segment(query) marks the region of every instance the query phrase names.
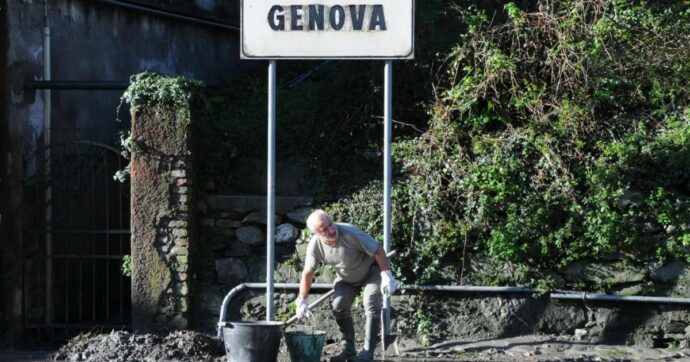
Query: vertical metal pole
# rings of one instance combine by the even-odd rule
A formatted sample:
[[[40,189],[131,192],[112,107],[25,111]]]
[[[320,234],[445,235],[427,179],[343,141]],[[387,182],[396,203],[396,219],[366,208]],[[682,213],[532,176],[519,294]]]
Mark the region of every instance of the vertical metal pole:
[[[51,97],[51,90],[47,89],[44,92],[44,128],[45,170],[44,174],[47,181],[44,195],[45,207],[45,211],[46,235],[45,233],[46,259],[45,263],[46,269],[46,286],[45,317],[47,325],[52,322],[53,287],[52,282],[53,274],[52,251],[53,247],[52,232],[52,188],[49,180],[51,172],[51,110],[52,106]],[[47,14],[47,0],[44,5],[44,80],[51,80],[51,68],[50,29]]]
[[[268,130],[267,195],[267,266],[266,285],[267,287],[266,296],[267,313],[266,318],[268,322],[274,319],[273,287],[274,277],[274,233],[275,187],[274,183],[275,179],[275,130],[276,116],[275,112],[276,108],[276,60],[270,60],[268,70]]]
[[[392,83],[393,81],[392,60],[386,60],[384,70],[384,249],[387,254],[391,249],[391,229],[392,231],[391,216],[392,164],[391,146],[392,140]],[[384,298],[383,305],[386,314],[384,320],[384,326],[386,334],[390,332],[390,297]]]

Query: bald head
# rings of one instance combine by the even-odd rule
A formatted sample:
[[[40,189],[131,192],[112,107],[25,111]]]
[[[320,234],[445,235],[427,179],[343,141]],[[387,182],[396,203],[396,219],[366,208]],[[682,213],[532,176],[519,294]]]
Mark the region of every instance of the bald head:
[[[323,210],[319,209],[311,213],[307,219],[306,224],[310,231],[318,236],[323,241],[329,244],[335,243],[337,240],[337,229],[330,215]]]

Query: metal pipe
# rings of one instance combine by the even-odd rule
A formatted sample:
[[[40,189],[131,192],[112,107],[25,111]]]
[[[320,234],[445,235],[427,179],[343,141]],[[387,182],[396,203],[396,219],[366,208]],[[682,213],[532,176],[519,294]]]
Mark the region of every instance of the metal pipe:
[[[585,292],[563,292],[559,293],[551,293],[550,298],[555,299],[590,301],[615,302],[628,302],[651,303],[676,304],[690,304],[690,298],[668,297],[636,296],[623,296],[600,294],[589,294]]]
[[[47,79],[45,80],[32,80],[24,82],[24,88],[29,89],[51,89],[74,90],[126,90],[131,83],[128,81],[80,81],[62,80],[58,81]]]
[[[44,192],[45,212],[44,218],[46,225],[45,244],[46,248],[45,252],[47,257],[45,262],[46,272],[46,286],[45,315],[46,323],[51,323],[53,318],[52,313],[53,296],[52,294],[53,262],[50,257],[53,247],[52,232],[52,190],[51,183],[47,182]],[[44,92],[44,124],[43,128],[44,134],[45,161],[44,168],[44,173],[47,180],[51,176],[51,140],[52,118],[51,112],[52,104],[51,91],[47,89]],[[44,78],[47,82],[51,80],[51,50],[50,27],[47,14],[48,1],[46,0],[44,4],[44,30],[43,28],[44,46],[43,52],[44,58]]]
[[[386,253],[390,252],[391,246],[392,218],[391,213],[392,209],[391,205],[392,177],[392,157],[391,153],[392,135],[392,85],[393,79],[392,64],[392,60],[386,60],[384,68],[384,191],[384,206],[384,235],[383,246]],[[383,302],[383,308],[385,315],[383,328],[387,335],[390,331],[390,297],[384,297]]]
[[[267,225],[267,254],[266,279],[267,283],[266,288],[266,301],[267,305],[266,316],[267,321],[272,321],[274,317],[273,288],[274,268],[274,233],[275,227],[274,223],[275,203],[275,150],[276,106],[276,61],[270,59],[268,69],[268,137],[267,184]]]
[[[188,22],[190,23],[203,25],[227,31],[237,32],[241,29],[235,25],[227,24],[212,20],[205,19],[188,15],[186,15],[162,9],[123,1],[113,0],[98,0],[98,2],[109,5],[137,12],[147,14],[159,16],[166,18]]]
[[[221,308],[217,329],[217,336],[222,338],[222,331],[223,323],[227,317],[227,307],[230,301],[239,293],[245,289],[261,289],[266,287],[267,283],[241,283],[235,287],[224,297]],[[273,285],[277,288],[287,290],[299,290],[299,283],[276,283]],[[333,288],[333,284],[328,284],[319,283],[311,285],[311,290],[329,290]]]
[[[464,286],[442,285],[404,285],[397,289],[399,290],[422,291],[456,292],[470,292],[503,293],[544,293],[548,291],[537,288],[515,287],[504,287],[482,286]]]
[[[28,80],[23,83],[24,89],[40,89],[63,90],[108,90],[119,91],[126,90],[131,83],[128,81],[103,81],[97,80],[93,81],[69,80]],[[224,84],[218,81],[211,81],[204,81],[204,87],[208,90],[218,90],[223,88]]]
[[[590,294],[582,292],[566,291],[560,291],[557,293],[550,293],[550,299],[588,300],[595,301],[620,302],[658,303],[667,304],[690,304],[690,298],[662,297],[630,296],[603,295],[601,294]],[[495,293],[499,294],[508,293],[516,293],[537,294],[548,293],[548,291],[540,288],[514,287],[472,286],[436,285],[401,285],[397,290],[406,291],[416,291],[454,292],[475,293]],[[227,316],[227,307],[231,300],[238,294],[245,289],[258,289],[265,288],[266,283],[242,283],[233,288],[225,297],[222,303],[217,329],[217,336],[222,338],[222,328]],[[285,290],[299,290],[299,283],[275,283],[275,287]],[[311,288],[316,290],[333,288],[333,284],[313,284]]]

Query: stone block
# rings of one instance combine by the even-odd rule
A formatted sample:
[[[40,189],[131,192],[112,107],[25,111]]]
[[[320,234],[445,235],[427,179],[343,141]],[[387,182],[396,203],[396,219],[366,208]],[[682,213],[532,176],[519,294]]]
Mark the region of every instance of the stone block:
[[[234,286],[246,280],[248,276],[248,270],[244,262],[237,258],[227,258],[221,259],[215,261],[216,274],[219,282],[227,285]]]
[[[274,241],[277,243],[288,243],[293,242],[297,239],[299,235],[299,231],[296,227],[289,223],[285,223],[278,226],[275,230],[274,237]]]
[[[171,192],[179,194],[187,194],[188,192],[188,187],[184,186],[178,186],[176,185],[171,188]]]
[[[185,158],[180,158],[173,161],[172,167],[176,169],[185,169],[189,166],[190,165],[187,165],[192,163]]]
[[[188,222],[185,220],[173,220],[168,223],[168,227],[175,228],[187,228],[188,226]]]
[[[230,246],[226,248],[225,252],[225,256],[232,257],[241,257],[246,256],[251,254],[251,249],[248,245],[238,241],[234,241]]]
[[[163,245],[168,244],[171,239],[170,238],[167,234],[158,234],[156,237],[156,244]]]
[[[249,224],[253,223],[265,225],[267,224],[267,214],[265,210],[261,211],[256,211],[249,214],[245,216],[242,220],[242,224]],[[274,217],[274,223],[276,224],[280,222],[280,217],[276,214]]]
[[[177,307],[178,311],[183,313],[187,311],[188,311],[189,307],[189,302],[188,304],[187,298],[181,298],[178,300],[178,304]]]
[[[264,243],[264,237],[262,232],[259,228],[252,226],[247,226],[236,229],[235,234],[237,239],[242,242],[246,244],[253,245],[258,245]]]
[[[177,255],[175,258],[179,266],[180,265],[184,265],[188,264],[188,256],[186,255]]]
[[[225,294],[224,290],[228,288],[222,287],[218,285],[208,286],[203,287],[199,290],[198,297],[198,308],[205,314],[215,316],[219,316],[220,310]]]
[[[185,228],[174,228],[171,233],[174,238],[184,238],[188,237],[188,230]]]
[[[185,255],[185,256],[188,255],[188,248],[185,246],[176,246],[171,249],[171,253],[178,256]]]
[[[186,178],[187,176],[186,170],[182,169],[176,169],[171,171],[171,176],[175,178]]]
[[[688,270],[688,266],[685,262],[679,261],[675,261],[670,263],[663,266],[652,269],[650,277],[654,280],[665,282],[674,282],[678,280],[686,272],[690,274],[690,270]]]
[[[219,210],[232,211],[239,213],[246,213],[259,210],[266,210],[267,202],[266,196],[262,195],[206,195],[203,201],[211,207]],[[276,196],[275,201],[275,212],[281,214],[301,206],[310,205],[314,199],[310,197],[292,196]]]
[[[286,216],[289,221],[302,225],[306,225],[306,221],[309,215],[313,210],[309,207],[300,207],[291,211],[287,212]]]
[[[216,220],[211,218],[204,218],[202,222],[203,226],[210,227],[214,227],[215,225]]]
[[[189,294],[189,289],[188,284],[189,283],[185,282],[174,283],[174,290],[175,294],[181,296],[185,296]]]
[[[187,281],[188,279],[188,274],[186,273],[176,273],[174,276],[175,280],[182,281]]]
[[[221,219],[216,221],[216,225],[217,227],[230,228],[237,228],[243,226],[241,225],[243,224],[236,220],[226,219]]]
[[[179,316],[176,316],[172,319],[171,324],[177,329],[187,329],[187,328],[189,324],[187,319],[182,316],[178,315]]]

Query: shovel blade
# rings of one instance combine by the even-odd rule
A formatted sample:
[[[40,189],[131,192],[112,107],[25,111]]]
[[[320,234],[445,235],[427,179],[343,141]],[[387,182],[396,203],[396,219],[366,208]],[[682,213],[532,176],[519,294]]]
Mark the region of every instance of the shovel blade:
[[[386,352],[390,346],[391,346],[397,343],[397,334],[388,334],[384,336],[382,340],[383,344],[382,345],[383,351]],[[396,353],[397,355],[397,350]]]
[[[381,328],[381,344],[382,352],[384,357],[388,354],[388,350],[390,346],[394,346],[394,351],[396,356],[399,356],[399,353],[397,343],[397,334],[390,333],[390,320],[387,319],[388,314],[386,308],[383,308],[381,312],[381,321],[382,319]]]

